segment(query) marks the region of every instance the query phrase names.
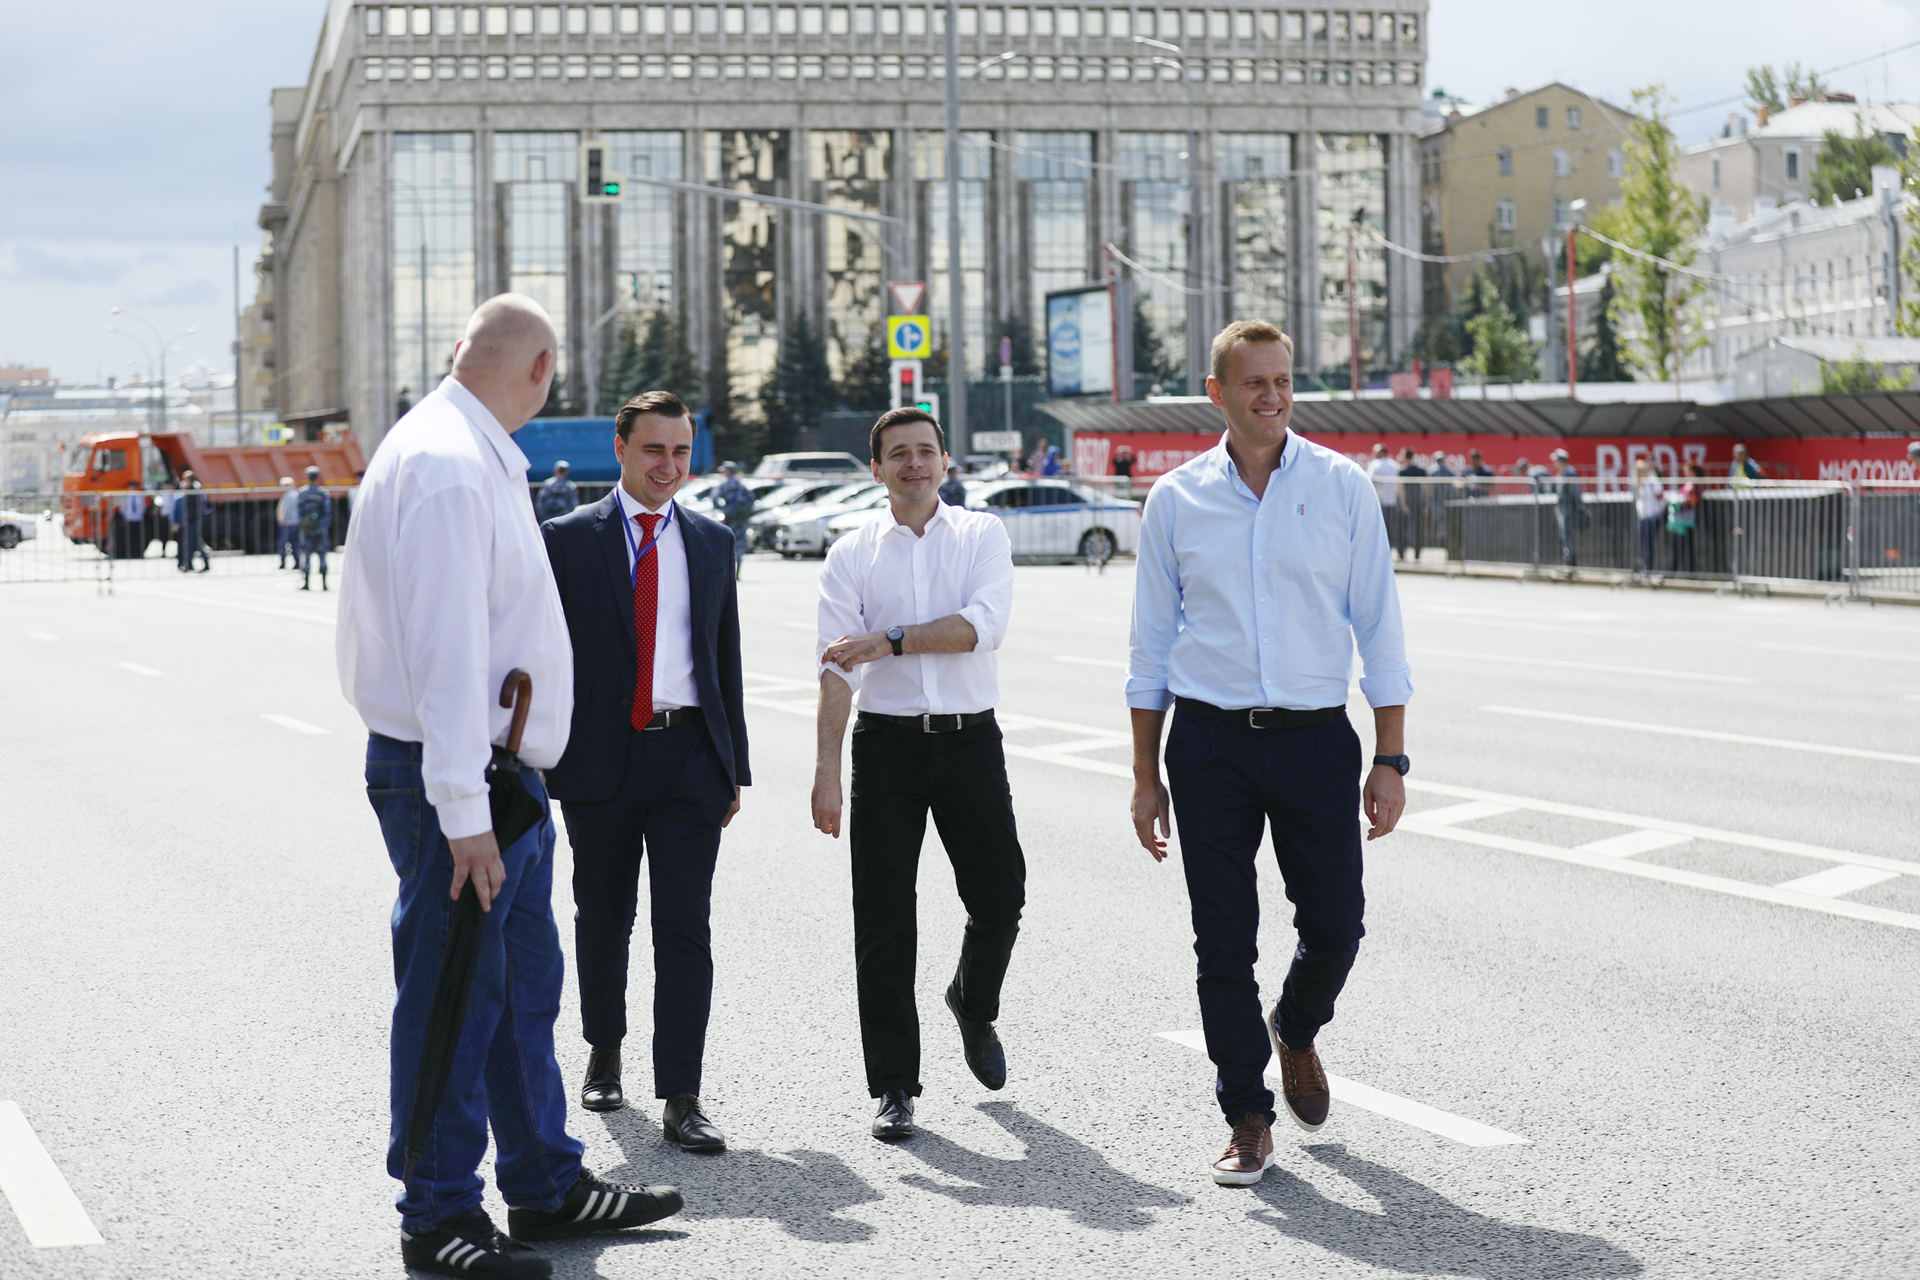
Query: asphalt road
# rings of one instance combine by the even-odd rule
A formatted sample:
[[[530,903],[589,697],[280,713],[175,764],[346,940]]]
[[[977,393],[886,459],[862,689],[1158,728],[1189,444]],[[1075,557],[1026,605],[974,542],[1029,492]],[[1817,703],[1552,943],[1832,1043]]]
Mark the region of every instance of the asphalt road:
[[[1206,1168],[1225,1140],[1203,1054],[1165,1035],[1198,1029],[1185,895],[1177,863],[1154,866],[1127,827],[1122,680],[1131,568],[1023,567],[1001,676],[1013,790],[1030,868],[1029,907],[1002,1014],[1012,1081],[991,1095],[968,1076],[938,997],[957,953],[961,916],[933,834],[923,863],[921,999],[928,1049],[920,1137],[894,1148],[870,1140],[857,1041],[845,848],[810,829],[813,565],[754,558],[743,591],[756,785],[724,843],[715,899],[716,1001],[704,1096],[735,1149],[698,1159],[662,1143],[654,1106],[572,1120],[601,1172],[682,1186],[690,1207],[658,1230],[551,1246],[563,1276],[1000,1276],[1903,1277],[1920,1273],[1916,1026],[1920,1021],[1920,847],[1909,815],[1920,759],[1920,613],[1571,586],[1402,578],[1417,692],[1409,717],[1413,818],[1369,851],[1369,936],[1321,1052],[1345,1089],[1321,1135],[1278,1129],[1279,1164],[1256,1189],[1214,1187]],[[15,1101],[105,1243],[35,1249],[14,1216],[0,1211],[0,1277],[399,1276],[393,1183],[383,1174],[392,874],[361,788],[362,730],[334,680],[331,600],[271,574],[126,583],[110,598],[82,584],[0,587],[0,686],[4,691],[0,1100]],[[1285,900],[1267,862],[1262,989],[1276,990],[1292,945]],[[585,1066],[571,983],[559,1027],[567,1077]],[[645,1037],[649,987],[644,945],[636,951],[635,1037]],[[554,909],[571,915],[564,846]]]

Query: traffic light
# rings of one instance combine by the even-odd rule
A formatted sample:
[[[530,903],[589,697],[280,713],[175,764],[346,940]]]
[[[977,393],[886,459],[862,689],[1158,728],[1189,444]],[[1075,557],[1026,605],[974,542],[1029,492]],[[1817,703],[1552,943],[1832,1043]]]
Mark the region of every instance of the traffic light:
[[[890,362],[890,408],[896,408],[906,405],[915,405],[926,397],[921,391],[923,380],[923,363],[917,359],[896,359]]]
[[[580,158],[580,198],[583,203],[618,203],[622,198],[622,184],[611,170],[608,144],[598,141],[589,141],[581,143]]]

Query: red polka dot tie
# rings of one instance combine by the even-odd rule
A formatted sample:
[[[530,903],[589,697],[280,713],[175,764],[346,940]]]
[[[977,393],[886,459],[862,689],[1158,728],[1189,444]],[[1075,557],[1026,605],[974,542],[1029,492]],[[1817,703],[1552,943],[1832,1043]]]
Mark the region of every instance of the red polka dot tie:
[[[635,730],[644,730],[654,716],[652,695],[657,613],[658,571],[658,553],[648,554],[662,515],[642,513],[634,517],[641,525],[643,532],[636,553],[637,557],[633,588],[633,601],[636,647],[636,681],[631,713],[631,724]]]

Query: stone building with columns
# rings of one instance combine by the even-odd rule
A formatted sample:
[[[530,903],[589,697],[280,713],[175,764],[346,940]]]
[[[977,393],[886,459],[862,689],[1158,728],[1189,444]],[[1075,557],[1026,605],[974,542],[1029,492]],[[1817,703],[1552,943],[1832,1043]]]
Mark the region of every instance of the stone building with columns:
[[[262,209],[276,405],[290,424],[348,423],[370,449],[404,404],[439,380],[464,320],[478,300],[510,288],[542,299],[563,333],[559,400],[584,413],[624,320],[664,307],[678,314],[721,420],[751,421],[783,332],[802,312],[822,332],[836,373],[878,330],[891,280],[925,280],[940,344],[947,314],[942,5],[871,3],[372,5],[333,0],[304,87],[275,92],[272,201]],[[1130,276],[1172,391],[1200,387],[1210,335],[1233,317],[1271,317],[1296,336],[1299,367],[1345,385],[1349,353],[1348,230],[1357,216],[1399,244],[1418,236],[1417,137],[1427,35],[1424,0],[1365,10],[1065,4],[962,4],[956,9],[962,83],[961,210],[968,366],[983,377],[1002,336],[1038,334],[1047,290]],[[1363,367],[1378,372],[1399,363],[1420,318],[1418,270],[1360,235],[1353,268]],[[576,169],[583,139],[607,141],[626,193],[620,204],[582,203]],[[776,195],[897,218],[887,225],[757,203],[752,195]],[[649,176],[726,188],[734,199],[645,184]]]

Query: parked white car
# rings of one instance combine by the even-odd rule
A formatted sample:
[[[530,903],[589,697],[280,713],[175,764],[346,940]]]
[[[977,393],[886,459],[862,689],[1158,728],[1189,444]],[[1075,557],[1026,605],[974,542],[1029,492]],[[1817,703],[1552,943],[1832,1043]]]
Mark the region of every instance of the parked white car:
[[[827,529],[829,522],[840,515],[881,506],[887,501],[886,489],[876,483],[863,488],[840,492],[828,501],[799,507],[779,517],[772,539],[772,546],[785,557],[824,556],[828,546]]]
[[[1005,523],[1016,559],[1103,559],[1137,550],[1140,525],[1140,504],[1058,479],[1010,479],[967,483],[969,509],[989,511]],[[888,515],[883,502],[834,515],[827,523],[824,550],[853,530]]]
[[[872,486],[870,479],[848,482],[828,477],[811,477],[784,482],[757,500],[756,509],[748,524],[750,550],[771,548],[780,520],[805,505],[828,502],[838,497],[845,497]]]
[[[9,510],[0,511],[0,549],[12,549],[24,541],[36,539],[36,518],[26,513]]]

